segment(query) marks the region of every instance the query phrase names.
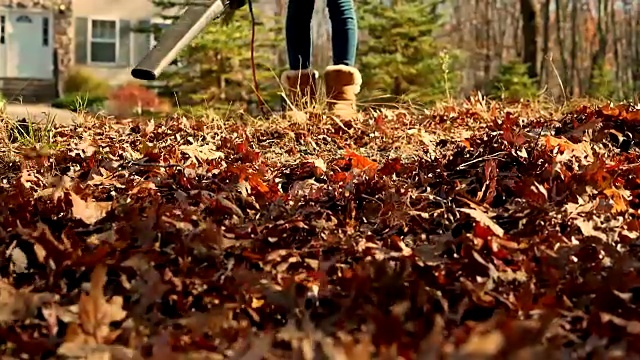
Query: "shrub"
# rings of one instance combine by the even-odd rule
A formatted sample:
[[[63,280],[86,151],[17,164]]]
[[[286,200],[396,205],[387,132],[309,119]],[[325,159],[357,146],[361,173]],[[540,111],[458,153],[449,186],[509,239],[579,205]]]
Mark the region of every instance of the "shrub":
[[[53,101],[51,106],[55,108],[66,109],[75,112],[85,110],[90,110],[104,107],[105,102],[107,98],[103,96],[91,96],[84,93],[69,93],[64,96]]]
[[[108,82],[95,76],[85,69],[79,68],[71,70],[65,79],[63,85],[64,92],[68,94],[83,94],[93,98],[94,97],[108,97],[108,96],[112,89]]]
[[[375,103],[406,101],[422,103],[431,103],[445,99],[449,100],[458,90],[460,78],[455,70],[459,66],[460,54],[452,49],[445,51],[449,47],[436,39],[442,28],[443,14],[435,10],[440,2],[433,0],[408,0],[396,3],[392,6],[378,0],[363,0],[358,3],[359,22],[362,33],[366,35],[360,43],[360,53],[357,66],[363,74],[362,98],[371,97]]]
[[[497,75],[493,80],[491,85],[490,94],[494,96],[509,100],[531,99],[535,98],[538,92],[536,81],[528,76],[527,65],[517,60],[502,65]]]
[[[167,103],[160,98],[157,93],[150,89],[137,83],[125,83],[113,91],[109,96],[109,109],[112,114],[126,116],[134,114],[140,114],[144,112],[151,112],[167,110]]]
[[[590,83],[587,91],[587,95],[596,99],[613,100],[616,96],[618,89],[615,80],[615,75],[611,68],[603,62],[599,62],[593,66]]]

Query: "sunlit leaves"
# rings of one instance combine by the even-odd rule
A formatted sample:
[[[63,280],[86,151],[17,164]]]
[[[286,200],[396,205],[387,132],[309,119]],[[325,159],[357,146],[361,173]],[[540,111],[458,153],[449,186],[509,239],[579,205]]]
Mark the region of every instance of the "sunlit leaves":
[[[639,314],[636,304],[640,279],[637,275],[640,195],[640,157],[632,136],[639,131],[635,111],[629,106],[581,107],[558,118],[526,104],[499,104],[477,95],[462,103],[425,110],[372,111],[358,124],[312,120],[308,123],[242,124],[227,122],[208,124],[177,117],[160,121],[96,121],[83,129],[60,129],[57,150],[44,154],[19,153],[25,161],[4,175],[0,196],[0,249],[6,261],[0,263],[0,335],[4,340],[2,350],[14,357],[42,358],[53,354],[76,358],[177,358],[182,356],[364,359],[373,358],[510,358],[636,356]],[[631,139],[631,146],[621,147],[612,132]]]

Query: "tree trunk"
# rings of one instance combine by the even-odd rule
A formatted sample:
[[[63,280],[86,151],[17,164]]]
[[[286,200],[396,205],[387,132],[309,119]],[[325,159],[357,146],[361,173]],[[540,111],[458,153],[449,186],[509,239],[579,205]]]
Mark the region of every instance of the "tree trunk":
[[[621,63],[619,47],[623,45],[623,38],[619,36],[618,31],[616,14],[616,10],[614,6],[614,2],[610,2],[610,9],[609,7],[610,18],[609,22],[611,30],[613,47],[613,54],[615,65],[615,79],[617,84],[621,84],[623,86],[618,86],[618,91],[616,95],[619,97],[624,97],[627,90],[627,84],[624,83],[624,75],[622,71],[622,65]],[[620,26],[623,28],[625,26]]]
[[[575,96],[579,94],[579,86],[577,89],[576,83],[580,81],[576,81],[577,74],[578,50],[578,9],[578,1],[573,0],[575,1],[571,1],[571,34],[573,34],[571,37],[570,64],[570,83],[571,95]]]
[[[520,11],[522,19],[523,51],[522,62],[528,66],[528,74],[530,78],[538,78],[537,65],[537,54],[538,50],[537,37],[537,17],[534,0],[520,0]]]
[[[540,75],[539,84],[541,88],[548,80],[548,75],[546,62],[546,58],[549,52],[549,44],[550,22],[550,10],[551,0],[545,0],[542,13],[543,19],[543,46],[542,55],[540,59]]]
[[[598,6],[597,13],[598,16],[597,21],[597,29],[598,43],[597,48],[594,52],[591,59],[591,65],[589,73],[589,84],[593,84],[595,74],[598,69],[604,66],[604,63],[607,52],[608,42],[607,9],[608,11],[607,0],[598,0],[597,5]]]
[[[482,21],[484,28],[483,48],[484,54],[484,72],[486,77],[490,78],[493,76],[492,69],[493,58],[492,43],[492,21],[490,1],[486,0],[484,2],[483,21]]]
[[[556,34],[557,42],[560,58],[562,68],[560,74],[563,87],[569,86],[570,89],[572,79],[565,50],[565,28],[562,23],[565,21],[566,11],[567,10],[561,2],[561,0],[555,0],[556,12],[555,20],[556,22]]]

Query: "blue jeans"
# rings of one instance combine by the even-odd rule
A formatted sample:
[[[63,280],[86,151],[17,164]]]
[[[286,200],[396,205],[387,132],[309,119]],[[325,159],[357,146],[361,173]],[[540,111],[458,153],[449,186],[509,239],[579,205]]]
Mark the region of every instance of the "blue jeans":
[[[289,0],[285,27],[286,41],[290,70],[305,70],[311,68],[312,46],[312,36],[311,25],[315,2],[314,0]],[[327,0],[327,6],[331,23],[333,65],[343,65],[354,66],[356,56],[358,28],[356,15],[353,0]]]

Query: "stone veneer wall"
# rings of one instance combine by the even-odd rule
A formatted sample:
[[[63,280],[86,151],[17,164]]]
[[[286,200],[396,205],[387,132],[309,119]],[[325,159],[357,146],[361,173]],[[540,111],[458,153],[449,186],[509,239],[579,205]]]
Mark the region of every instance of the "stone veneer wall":
[[[50,10],[53,12],[54,47],[57,52],[58,64],[58,78],[60,82],[62,80],[73,65],[74,54],[73,37],[73,33],[72,0],[0,0],[0,6],[24,8],[38,8]]]

